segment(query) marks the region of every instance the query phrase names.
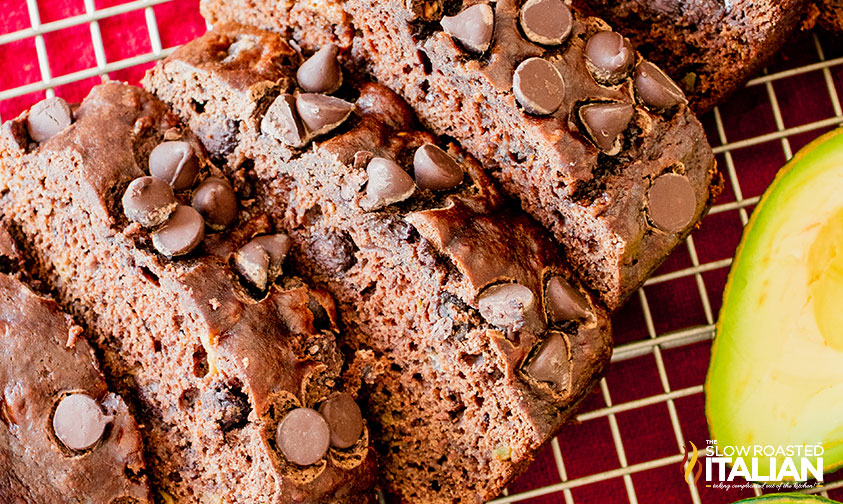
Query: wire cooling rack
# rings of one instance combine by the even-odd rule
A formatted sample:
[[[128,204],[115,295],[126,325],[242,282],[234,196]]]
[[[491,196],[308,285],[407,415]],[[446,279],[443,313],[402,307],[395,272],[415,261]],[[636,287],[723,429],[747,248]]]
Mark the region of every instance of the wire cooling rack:
[[[536,462],[494,503],[725,503],[763,493],[759,487],[725,491],[687,484],[680,469],[687,440],[703,447],[708,436],[703,409],[703,385],[716,318],[729,266],[749,214],[780,167],[804,144],[843,123],[840,97],[843,92],[843,42],[821,33],[806,33],[792,40],[771,66],[726,104],[701,117],[726,180],[726,189],[701,226],[614,318],[616,349],[607,376],[587,399],[574,424],[565,428],[537,458]],[[0,0],[4,18],[0,23],[0,118],[9,119],[45,96],[59,95],[78,102],[102,76],[136,83],[148,67],[206,29],[195,0]],[[827,475],[823,486],[806,491],[843,501],[843,472]]]

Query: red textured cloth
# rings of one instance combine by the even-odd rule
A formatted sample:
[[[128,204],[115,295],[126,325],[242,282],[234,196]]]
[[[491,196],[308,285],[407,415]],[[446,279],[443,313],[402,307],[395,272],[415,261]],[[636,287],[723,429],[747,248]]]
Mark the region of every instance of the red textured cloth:
[[[643,467],[639,465],[681,454],[671,416],[672,408],[683,438],[703,447],[708,436],[702,392],[689,393],[669,403],[660,398],[666,387],[677,392],[704,383],[711,343],[703,342],[660,350],[667,384],[661,380],[658,357],[652,353],[611,365],[606,381],[609,396],[614,406],[653,397],[653,405],[621,411],[611,418],[604,413],[591,420],[565,428],[558,438],[562,461],[569,480],[602,474],[600,481],[574,487],[568,496],[547,486],[563,481],[552,449],[549,445],[525,474],[510,487],[509,495],[538,490],[544,494],[517,501],[534,504],[566,502],[566,496],[576,503],[627,503],[630,488],[640,503],[692,503],[689,488],[683,481],[679,462]],[[803,126],[834,117],[833,99],[822,69],[773,81],[771,90],[761,84],[744,89],[720,109],[726,144],[777,132],[777,127],[771,93],[777,100],[784,129]],[[710,325],[716,318],[728,271],[725,265],[707,270],[698,277],[686,275],[646,287],[642,298],[635,296],[615,317],[615,336],[618,346],[650,339],[641,299],[647,303],[656,336]],[[736,188],[744,199],[760,196],[785,161],[785,147],[794,152],[819,135],[831,129],[830,125],[787,137],[787,145],[777,138],[731,151],[731,164],[723,153],[718,154],[718,164],[728,179],[718,204],[737,202]],[[97,67],[95,47],[90,26],[83,24],[44,34],[50,76],[56,78]],[[152,52],[153,45],[143,9],[99,20],[107,64]],[[709,264],[731,258],[742,234],[740,210],[732,209],[708,216],[692,237],[697,264]],[[177,46],[205,32],[205,24],[198,11],[198,0],[175,0],[152,7],[163,48]],[[0,92],[43,81],[34,37],[0,45]],[[821,61],[813,39],[808,35],[792,42],[769,69],[772,73]],[[31,28],[31,18],[24,0],[1,0],[0,35]],[[37,0],[41,24],[85,14],[83,0]],[[45,96],[41,90],[0,102],[0,117],[6,121]],[[69,101],[80,101],[100,78],[92,77],[56,87],[55,92]],[[753,495],[751,491],[716,490],[699,485],[702,503],[726,503]],[[680,271],[695,265],[688,246],[680,246],[656,275]],[[109,73],[111,78],[135,83],[153,63],[143,63]],[[818,37],[827,59],[843,57],[843,43],[822,34]],[[702,118],[714,148],[723,145],[713,113]],[[829,68],[833,91],[843,96],[843,63]],[[607,406],[599,388],[586,401],[582,412],[598,411]],[[636,468],[625,482],[617,443],[622,445],[626,465]],[[93,0],[98,10],[124,3],[111,0]],[[843,499],[842,490],[831,490],[831,498]],[[841,474],[830,475],[826,481],[840,480]],[[613,433],[613,422],[617,427],[617,441]],[[735,179],[727,174],[733,166]],[[705,297],[711,307],[707,313]]]

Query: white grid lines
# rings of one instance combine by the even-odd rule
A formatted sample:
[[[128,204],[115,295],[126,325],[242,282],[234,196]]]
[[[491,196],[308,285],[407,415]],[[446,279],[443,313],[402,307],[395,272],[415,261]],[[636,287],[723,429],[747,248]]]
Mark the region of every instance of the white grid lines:
[[[542,495],[557,494],[568,504],[575,504],[572,489],[619,478],[623,480],[628,502],[635,504],[639,498],[632,480],[632,474],[681,463],[686,438],[676,406],[677,400],[703,394],[702,383],[673,390],[662,351],[710,340],[713,336],[716,316],[711,305],[703,274],[731,266],[732,257],[700,264],[697,244],[702,249],[703,244],[692,237],[685,242],[692,266],[652,277],[645,284],[646,289],[656,289],[664,283],[694,277],[706,324],[658,333],[644,288],[637,293],[648,337],[618,346],[612,358],[613,363],[650,355],[654,358],[661,390],[658,394],[613,404],[606,379],[601,380],[600,388],[606,406],[577,414],[576,421],[583,422],[606,418],[620,467],[569,479],[563,451],[556,437],[550,443],[560,482],[517,494],[507,494],[492,502],[496,504],[523,502]],[[154,7],[172,0],[137,0],[98,10],[94,0],[83,0],[85,13],[42,24],[37,0],[25,0],[31,27],[0,35],[0,45],[23,40],[34,40],[41,79],[18,87],[0,90],[0,101],[39,91],[46,91],[47,96],[53,96],[55,87],[157,60],[167,56],[176,48],[164,48]],[[737,150],[772,142],[780,143],[786,160],[793,156],[789,137],[843,124],[843,108],[831,71],[843,65],[843,57],[827,59],[819,38],[813,34],[813,43],[819,61],[795,68],[769,73],[752,80],[747,86],[766,92],[775,120],[775,131],[729,142],[724,125],[725,108],[715,108],[714,117],[719,144],[714,151],[726,158],[721,170],[727,177],[736,200],[715,205],[710,214],[737,212],[743,225],[749,220],[748,208],[760,201],[758,196],[744,197],[739,172],[732,153]],[[663,435],[675,438],[677,454],[630,465],[627,460],[628,446],[624,445],[617,419],[619,414],[659,404],[665,404],[672,428]],[[775,82],[813,72],[821,72],[831,101],[829,116],[820,120],[787,128],[780,108],[786,97],[777,95]],[[89,25],[96,66],[54,77],[44,35],[83,24]],[[100,27],[100,20],[136,11],[143,12],[151,48],[150,52],[111,62],[107,60],[106,47]],[[806,492],[827,495],[829,490],[843,487],[843,481],[835,481]],[[691,501],[696,504],[702,501],[695,485],[688,484]]]

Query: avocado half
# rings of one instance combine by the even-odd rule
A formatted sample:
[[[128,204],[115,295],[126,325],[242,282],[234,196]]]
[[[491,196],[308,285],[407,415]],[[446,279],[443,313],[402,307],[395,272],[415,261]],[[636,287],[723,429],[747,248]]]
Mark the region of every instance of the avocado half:
[[[757,503],[762,504],[840,504],[835,501],[815,495],[809,495],[797,493],[786,493],[784,494],[773,494],[750,498],[739,501],[733,504],[753,504]]]
[[[710,433],[719,446],[777,446],[822,444],[824,473],[831,472],[843,466],[843,128],[818,138],[799,152],[779,173],[758,204],[746,229],[729,275],[717,328],[705,388],[706,412]],[[760,474],[770,478],[769,458],[759,457]]]

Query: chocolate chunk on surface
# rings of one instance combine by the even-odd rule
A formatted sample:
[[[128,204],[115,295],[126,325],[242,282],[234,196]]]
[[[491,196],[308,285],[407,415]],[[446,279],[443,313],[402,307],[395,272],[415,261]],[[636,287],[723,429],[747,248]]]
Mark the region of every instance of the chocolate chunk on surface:
[[[274,281],[281,273],[284,260],[291,247],[291,243],[288,237],[283,234],[258,236],[242,247],[235,253],[234,262],[238,272],[254,287],[260,291],[264,291],[270,283]]]
[[[695,193],[687,177],[674,173],[666,173],[657,178],[648,192],[648,213],[650,218],[657,227],[668,232],[679,232],[685,229],[692,221],[696,213],[697,205]]]
[[[204,240],[204,219],[193,207],[179,204],[167,222],[153,233],[153,245],[158,251],[168,257],[184,255],[194,250]]]
[[[339,393],[332,396],[320,406],[319,412],[323,415],[331,431],[330,440],[332,446],[342,449],[349,448],[358,442],[363,432],[364,424],[361,410],[350,394],[346,393]]]
[[[396,162],[380,157],[374,157],[367,166],[368,182],[366,187],[367,209],[375,210],[409,198],[415,191],[416,187],[412,178]]]
[[[466,8],[454,16],[446,16],[442,18],[441,25],[445,31],[461,42],[467,49],[477,52],[484,52],[489,49],[492,39],[494,27],[494,13],[492,7],[486,3],[479,3]]]
[[[417,149],[413,159],[415,182],[419,188],[437,191],[452,189],[460,184],[464,176],[464,170],[453,157],[437,146],[432,144],[425,144]]]
[[[589,306],[587,301],[581,292],[575,288],[564,278],[555,274],[548,280],[545,293],[545,301],[549,317],[551,322],[562,322],[570,320],[584,319],[590,315]]]
[[[40,143],[50,139],[72,123],[72,112],[69,106],[65,100],[59,97],[53,97],[44,99],[33,106],[28,115],[26,124],[30,137],[35,141]]]
[[[136,179],[129,184],[122,198],[122,203],[125,215],[130,220],[138,223],[145,227],[155,227],[166,221],[175,209],[177,204],[172,188],[166,181],[150,176],[145,176]]]
[[[262,119],[260,127],[262,132],[284,143],[289,146],[298,148],[307,144],[309,137],[296,108],[296,98],[292,95],[286,93],[277,96]]]
[[[527,374],[536,381],[550,383],[560,392],[567,391],[571,384],[571,360],[570,349],[564,335],[552,330],[525,368]]]
[[[573,27],[573,17],[570,7],[561,0],[529,0],[521,7],[520,18],[520,25],[528,39],[536,43],[546,45],[560,45],[569,37]]]
[[[334,44],[327,44],[321,48],[299,67],[296,75],[300,87],[305,91],[309,93],[320,93],[329,94],[339,89],[342,83],[342,70],[337,59],[338,51],[338,47]]]
[[[278,425],[276,438],[277,446],[288,460],[296,464],[304,466],[314,464],[320,460],[327,452],[331,438],[331,432],[328,424],[321,414],[310,408],[298,408],[288,413]]]
[[[602,84],[615,85],[626,77],[635,62],[635,52],[629,41],[621,34],[611,31],[600,31],[592,36],[586,44],[584,52],[587,65],[595,79]]]
[[[652,63],[648,61],[642,61],[636,69],[634,77],[635,88],[638,96],[646,105],[655,109],[666,109],[688,102],[683,92],[671,78],[665,74],[662,70]]]
[[[200,183],[194,191],[191,204],[193,208],[197,210],[211,229],[218,230],[224,229],[233,223],[237,216],[238,206],[236,194],[228,181],[218,177],[208,177]]]
[[[478,296],[479,309],[482,316],[491,324],[516,332],[525,326],[535,309],[535,294],[527,287],[516,283],[492,285]]]
[[[329,132],[343,123],[349,117],[355,105],[336,97],[312,93],[305,93],[297,96],[296,101],[296,109],[309,134],[316,136]]]
[[[591,103],[580,106],[579,115],[589,137],[603,152],[612,155],[619,154],[621,147],[620,136],[628,126],[634,115],[634,108],[631,104],[623,103]]]
[[[184,141],[165,141],[154,148],[149,157],[149,167],[151,175],[167,182],[177,191],[185,190],[191,188],[194,184],[199,171],[198,159],[191,145]]]
[[[526,60],[519,65],[515,71],[513,79],[513,90],[516,98],[526,112],[537,115],[548,115],[557,110],[562,103],[565,93],[565,85],[562,75],[554,65],[545,59],[534,57]]]
[[[73,393],[63,397],[57,406],[53,414],[52,424],[55,435],[67,448],[77,451],[84,451],[94,446],[102,437],[106,427],[114,418],[104,414],[100,406],[95,399],[84,393]]]

